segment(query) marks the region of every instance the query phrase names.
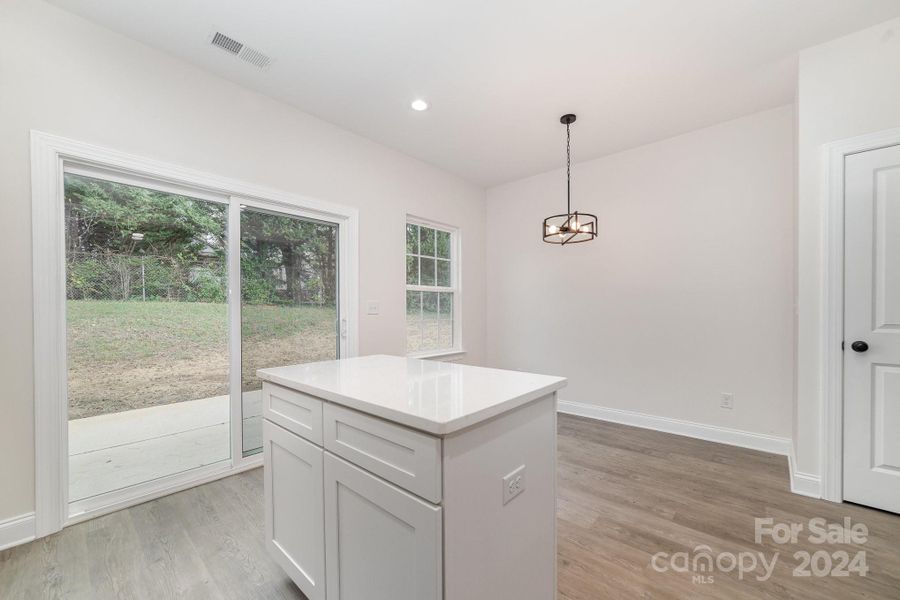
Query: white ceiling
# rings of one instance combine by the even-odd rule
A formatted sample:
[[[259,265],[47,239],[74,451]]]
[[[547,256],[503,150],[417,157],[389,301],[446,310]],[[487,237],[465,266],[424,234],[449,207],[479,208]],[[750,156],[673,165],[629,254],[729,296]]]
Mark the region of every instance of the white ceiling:
[[[564,165],[564,130],[557,117],[568,111],[579,115],[572,131],[575,163],[793,101],[798,50],[900,15],[900,0],[255,0],[248,2],[208,0],[52,0],[55,4],[357,133],[483,185],[494,185]],[[264,72],[209,45],[209,38],[216,29],[271,56],[275,62]],[[416,97],[426,98],[432,109],[417,114],[408,105]]]

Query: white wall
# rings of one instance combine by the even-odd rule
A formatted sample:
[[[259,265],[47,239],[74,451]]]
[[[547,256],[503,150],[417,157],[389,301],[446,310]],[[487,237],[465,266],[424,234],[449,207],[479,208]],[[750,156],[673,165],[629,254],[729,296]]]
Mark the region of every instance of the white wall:
[[[824,174],[822,159],[823,145],[835,141],[900,126],[900,18],[803,51],[799,63],[798,120],[798,305],[799,309],[798,346],[797,402],[794,439],[798,470],[812,474],[820,474],[819,445],[822,392],[819,369],[822,282],[822,212],[825,200],[822,187]]]
[[[32,324],[29,129],[40,130],[279,189],[360,208],[360,307],[370,300],[380,301],[381,316],[360,315],[360,352],[364,353],[405,353],[404,226],[406,212],[461,226],[463,237],[465,362],[481,362],[484,348],[484,191],[441,171],[231,83],[36,0],[6,0],[0,4],[0,250],[0,282],[0,377],[3,383],[0,424],[0,520],[33,511]]]
[[[488,364],[563,375],[571,379],[561,399],[783,437],[791,435],[794,351],[793,289],[794,275],[794,107],[785,106],[573,167],[573,207],[599,216],[599,238],[590,243],[567,247],[545,244],[539,236],[542,218],[565,210],[565,171],[559,170],[488,189],[488,221],[495,231],[488,237]],[[719,409],[720,392],[735,393],[735,409]],[[578,123],[573,126],[573,148],[577,159]]]

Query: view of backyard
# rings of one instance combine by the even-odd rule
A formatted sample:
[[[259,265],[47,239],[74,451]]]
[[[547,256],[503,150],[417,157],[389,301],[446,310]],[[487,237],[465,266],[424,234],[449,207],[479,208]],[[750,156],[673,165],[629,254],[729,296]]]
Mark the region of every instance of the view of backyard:
[[[228,394],[227,304],[198,302],[69,300],[67,304],[70,418],[74,419],[101,414]],[[244,390],[258,386],[254,373],[257,368],[333,358],[336,340],[334,307],[250,305],[242,309],[242,376]]]
[[[65,191],[66,211],[68,391],[70,420],[222,396],[229,393],[229,319],[227,297],[227,204],[220,203],[67,173]],[[337,352],[336,225],[243,207],[240,220],[240,294],[242,392],[253,392],[261,387],[255,373],[258,368],[334,358]],[[253,403],[253,393],[243,401]]]

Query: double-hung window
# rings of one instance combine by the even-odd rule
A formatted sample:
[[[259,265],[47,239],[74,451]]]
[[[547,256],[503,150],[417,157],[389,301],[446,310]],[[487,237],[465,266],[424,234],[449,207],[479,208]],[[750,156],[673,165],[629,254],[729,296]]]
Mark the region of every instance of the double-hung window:
[[[423,355],[456,352],[461,350],[459,309],[459,231],[449,227],[410,218],[406,228],[406,269],[407,351],[409,355]]]

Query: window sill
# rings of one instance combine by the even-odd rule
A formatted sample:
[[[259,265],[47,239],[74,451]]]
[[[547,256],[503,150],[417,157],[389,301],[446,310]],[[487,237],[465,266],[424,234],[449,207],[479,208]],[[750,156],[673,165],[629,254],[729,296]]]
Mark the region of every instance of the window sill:
[[[451,350],[442,350],[430,352],[410,354],[407,355],[408,358],[424,359],[447,358],[461,356],[466,354],[466,351],[461,349],[455,349]]]

